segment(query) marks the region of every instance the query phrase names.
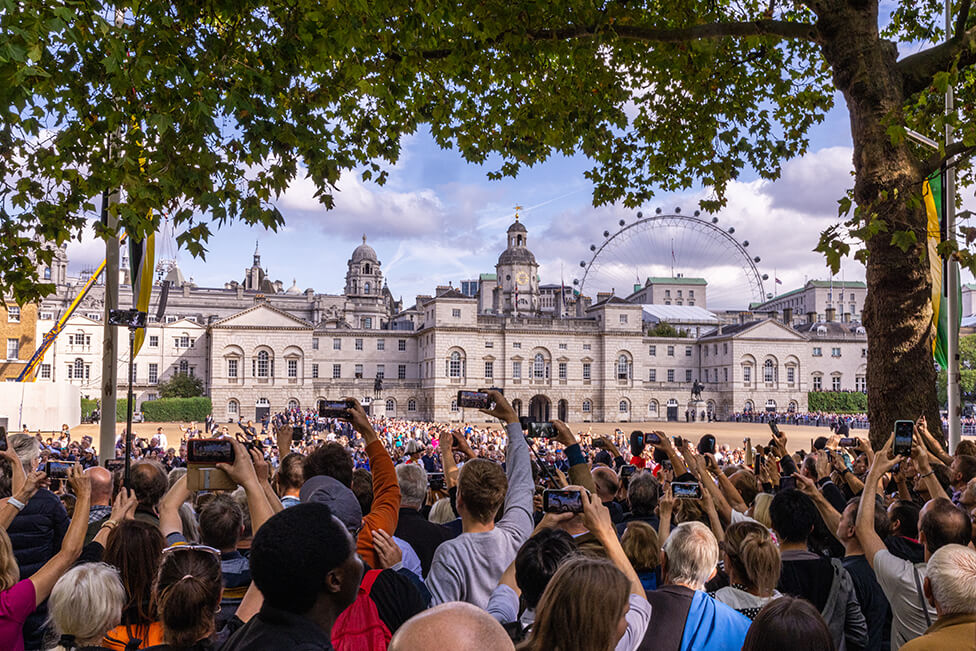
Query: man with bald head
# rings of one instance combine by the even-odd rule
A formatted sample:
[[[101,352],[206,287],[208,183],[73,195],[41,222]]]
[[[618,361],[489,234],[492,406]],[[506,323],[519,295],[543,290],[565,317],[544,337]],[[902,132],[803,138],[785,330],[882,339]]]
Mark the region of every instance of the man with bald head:
[[[89,525],[86,535],[86,544],[92,540],[97,533],[103,522],[110,517],[113,492],[113,476],[111,472],[101,466],[93,466],[84,471],[90,479],[91,487],[91,504],[88,521]]]
[[[454,651],[481,651],[487,649],[494,651],[514,651],[514,644],[500,623],[485,611],[471,604],[463,602],[449,602],[437,606],[416,615],[403,624],[391,640],[388,651],[425,651],[429,649],[442,648]]]
[[[611,468],[603,466],[598,466],[592,469],[592,475],[597,494],[600,500],[608,509],[611,515],[611,519],[614,524],[620,523],[624,517],[624,513],[622,507],[615,501],[616,495],[619,489],[619,481],[616,473]]]

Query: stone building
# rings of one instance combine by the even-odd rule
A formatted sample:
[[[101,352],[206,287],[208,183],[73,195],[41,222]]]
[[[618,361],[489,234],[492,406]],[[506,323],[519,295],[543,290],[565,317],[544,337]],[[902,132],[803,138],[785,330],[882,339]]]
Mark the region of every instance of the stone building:
[[[3,343],[5,355],[0,364],[0,381],[15,380],[23,370],[35,351],[38,310],[36,304],[17,305],[8,299],[7,307],[0,306],[0,339]]]
[[[791,318],[799,322],[824,321],[832,321],[828,311],[832,311],[837,320],[844,322],[860,321],[867,290],[865,282],[853,281],[809,280],[803,287],[780,294],[763,303],[750,306],[754,312],[789,314]]]
[[[507,244],[492,272],[453,286],[439,286],[407,307],[393,298],[375,251],[364,241],[350,255],[342,294],[324,294],[269,279],[257,250],[242,282],[233,280],[221,288],[200,288],[177,273],[162,320],[154,319],[158,308],[153,303],[145,345],[136,358],[135,387],[138,403],[158,397],[157,383],[181,371],[203,378],[217,419],[253,419],[291,406],[314,407],[319,400],[353,396],[367,405],[373,414],[423,420],[485,420],[482,414],[458,408],[455,398],[459,389],[500,387],[519,412],[540,419],[558,418],[569,421],[640,421],[689,418],[700,409],[723,419],[736,410],[806,410],[808,390],[863,390],[867,349],[862,326],[836,318],[833,309],[807,322],[742,313],[734,324],[704,309],[706,280],[694,278],[653,278],[626,300],[608,293],[591,300],[563,285],[540,285],[539,265],[528,245],[528,229],[518,219],[507,230]],[[97,396],[100,383],[102,286],[96,286],[41,365],[40,381],[66,380],[80,385],[84,395]],[[41,305],[37,333],[43,334],[77,291],[77,281],[67,277]],[[666,321],[680,328],[680,337],[648,336],[649,328]],[[693,382],[703,382],[702,402],[691,401]],[[122,287],[120,304],[129,304],[128,288]],[[121,356],[119,378],[125,378],[126,356]]]

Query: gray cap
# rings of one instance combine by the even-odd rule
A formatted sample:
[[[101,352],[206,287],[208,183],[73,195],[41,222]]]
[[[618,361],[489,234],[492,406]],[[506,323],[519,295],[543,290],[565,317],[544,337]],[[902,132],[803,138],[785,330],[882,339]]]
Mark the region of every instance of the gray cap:
[[[353,491],[334,478],[322,475],[311,478],[304,483],[300,490],[300,502],[305,503],[319,503],[327,505],[338,519],[351,531],[359,530],[362,526],[363,514],[359,503]]]
[[[418,440],[414,439],[409,439],[406,444],[405,451],[408,455],[419,453],[423,451],[423,446]]]

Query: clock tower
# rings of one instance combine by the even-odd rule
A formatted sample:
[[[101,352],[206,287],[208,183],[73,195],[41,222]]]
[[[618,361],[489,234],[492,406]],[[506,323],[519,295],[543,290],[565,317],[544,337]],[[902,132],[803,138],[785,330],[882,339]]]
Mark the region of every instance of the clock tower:
[[[514,315],[538,314],[541,310],[539,288],[538,265],[532,253],[527,247],[527,229],[519,220],[519,216],[516,211],[515,222],[507,229],[507,248],[501,254],[496,265],[497,284],[495,289],[496,295],[493,302],[499,312]]]

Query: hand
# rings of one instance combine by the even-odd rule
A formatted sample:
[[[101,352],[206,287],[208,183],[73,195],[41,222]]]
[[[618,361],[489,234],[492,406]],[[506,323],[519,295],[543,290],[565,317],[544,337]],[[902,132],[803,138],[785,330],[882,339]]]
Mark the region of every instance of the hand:
[[[816,453],[815,458],[815,467],[818,478],[822,478],[830,474],[830,462],[828,454],[825,449]]]
[[[224,463],[217,463],[216,467],[224,472],[239,485],[244,486],[257,483],[257,477],[251,459],[243,445],[235,440],[231,440],[235,455],[234,460],[232,464]]]
[[[451,431],[450,431],[445,428],[440,431],[438,437],[438,448],[440,453],[446,455],[452,454],[452,447],[455,439]]]
[[[762,461],[758,466],[758,478],[761,484],[772,483],[772,481],[765,461]]]
[[[481,412],[497,418],[507,424],[513,424],[519,422],[518,416],[505,397],[499,392],[495,390],[481,389],[481,391],[488,394],[490,401],[494,403],[493,409],[480,409]]]
[[[667,468],[663,468],[658,472],[658,476],[657,476],[659,483],[663,485],[668,484],[674,479],[674,473],[673,469]]]
[[[811,479],[800,473],[796,473],[792,476],[796,478],[796,483],[797,489],[815,500],[820,497],[820,493],[812,479]]]
[[[771,482],[775,488],[779,484],[781,477],[777,462],[772,459],[766,458],[764,462],[764,466],[766,469]]]
[[[892,450],[894,438],[893,432],[886,443],[877,453],[869,471],[869,475],[873,475],[876,480],[892,469],[895,465],[904,461],[907,458],[903,456],[894,456]],[[869,483],[865,481],[865,486]]]
[[[780,429],[780,436],[773,435],[772,440],[777,453],[780,458],[788,456],[787,445],[787,437],[784,431]]]
[[[290,452],[292,440],[293,428],[289,425],[283,425],[285,426],[275,428],[275,438],[279,453],[279,458],[282,458]]]
[[[341,398],[351,404],[348,410],[349,416],[349,421],[354,429],[365,438],[368,444],[378,438],[362,406],[357,399],[350,397]]]
[[[910,455],[920,473],[925,474],[931,470],[931,463],[930,456],[924,445],[915,443],[912,446]]]
[[[847,467],[843,457],[840,453],[835,453],[829,457],[835,470],[841,472]]]
[[[666,434],[660,431],[653,431],[652,433],[656,435],[658,439],[657,443],[645,438],[645,440],[652,448],[660,449],[666,452],[675,450],[671,441]]]
[[[571,486],[567,488],[579,490],[580,492],[583,504],[583,510],[582,517],[584,526],[596,536],[605,535],[609,535],[616,536],[609,510],[602,503],[599,498],[591,495],[584,489],[579,486]]]
[[[556,436],[554,440],[561,444],[566,448],[579,443],[576,437],[564,422],[557,420],[553,420],[552,424],[556,432]]]
[[[371,531],[372,537],[373,547],[377,554],[380,567],[386,569],[394,566],[402,561],[402,551],[390,535],[381,529],[375,529]]]
[[[25,504],[30,500],[40,487],[44,484],[46,477],[45,473],[41,471],[33,471],[27,475],[23,485],[19,491],[19,495],[15,495],[19,500]]]
[[[665,517],[665,514],[669,515],[673,510],[676,501],[673,495],[673,492],[670,483],[666,483],[664,492],[659,499],[658,507],[659,509],[659,513],[662,519]]]
[[[477,457],[477,455],[465,438],[462,432],[458,431],[448,431],[449,449],[451,449],[452,441],[459,451],[469,459],[473,459]]]
[[[91,489],[90,477],[84,474],[80,464],[73,464],[69,470],[67,480],[78,500],[83,496],[90,497]]]
[[[536,528],[536,530],[557,528],[560,524],[573,518],[576,514],[572,513],[545,513]]]
[[[707,452],[704,456],[705,466],[708,471],[714,475],[716,475],[721,472],[717,462],[713,454]]]
[[[114,501],[109,519],[119,522],[126,519],[132,519],[139,502],[134,491],[122,487]]]
[[[854,437],[855,444],[854,449],[861,453],[867,453],[868,449],[866,444],[864,440],[858,437]]]
[[[612,440],[605,436],[600,436],[598,441],[602,442],[604,447],[609,451],[614,458],[622,456],[618,447],[614,444]]]
[[[248,451],[250,455],[254,468],[256,476],[259,482],[264,483],[268,482],[270,474],[270,464],[258,450],[254,449]]]

